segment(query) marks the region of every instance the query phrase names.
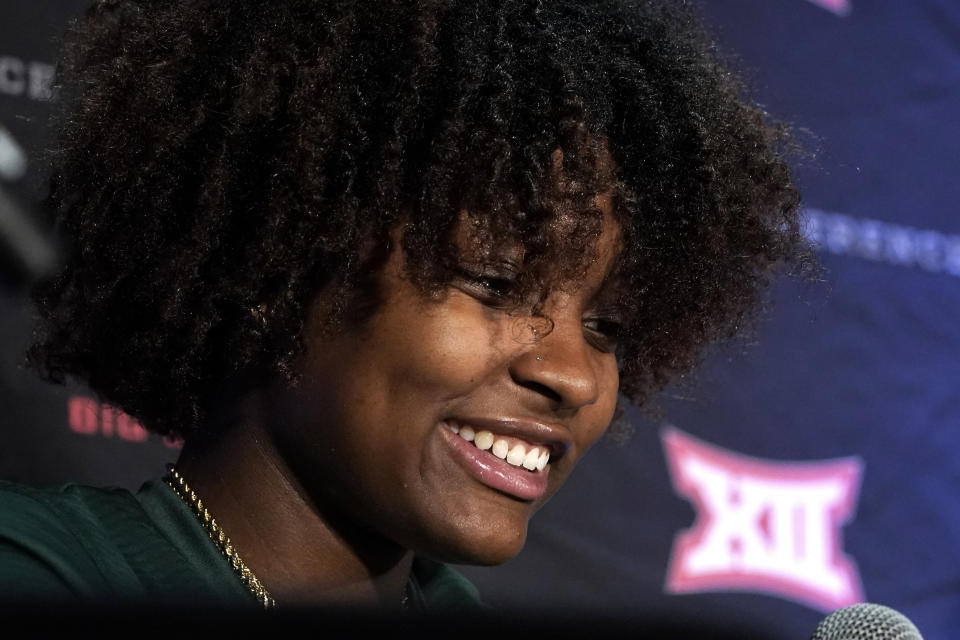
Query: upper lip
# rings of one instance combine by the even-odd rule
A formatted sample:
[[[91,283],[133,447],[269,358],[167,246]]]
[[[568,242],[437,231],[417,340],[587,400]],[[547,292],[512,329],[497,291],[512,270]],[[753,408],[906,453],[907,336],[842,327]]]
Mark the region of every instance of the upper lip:
[[[451,416],[450,420],[467,425],[479,430],[487,430],[495,434],[517,437],[536,445],[549,448],[551,462],[558,460],[568,452],[572,445],[572,440],[569,429],[564,426],[526,418],[499,418],[464,416]]]

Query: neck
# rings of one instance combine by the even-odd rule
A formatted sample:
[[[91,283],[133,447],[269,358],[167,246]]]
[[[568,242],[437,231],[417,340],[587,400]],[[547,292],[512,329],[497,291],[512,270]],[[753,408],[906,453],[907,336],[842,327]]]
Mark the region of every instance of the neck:
[[[277,450],[262,420],[258,420],[254,411],[253,418],[247,417],[221,431],[213,442],[187,442],[177,465],[178,470],[222,528],[245,563],[280,605],[400,606],[412,565],[413,554],[352,518],[342,509],[319,496],[309,494]]]

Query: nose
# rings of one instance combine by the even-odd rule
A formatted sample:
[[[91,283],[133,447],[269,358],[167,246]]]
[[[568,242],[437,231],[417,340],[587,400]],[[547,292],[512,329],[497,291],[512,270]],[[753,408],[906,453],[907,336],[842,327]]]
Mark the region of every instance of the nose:
[[[564,320],[553,318],[547,323],[537,318],[531,326],[532,341],[521,349],[510,362],[510,375],[515,383],[549,401],[553,410],[573,411],[596,402],[599,396],[599,379],[598,364],[594,350],[586,341],[579,317],[574,320]]]

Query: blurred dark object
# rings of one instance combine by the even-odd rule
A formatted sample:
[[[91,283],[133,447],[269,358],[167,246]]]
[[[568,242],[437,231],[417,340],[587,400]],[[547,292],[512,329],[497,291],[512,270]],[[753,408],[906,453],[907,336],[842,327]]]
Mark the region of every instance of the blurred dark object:
[[[27,166],[27,160],[26,153],[9,132],[4,127],[0,126],[0,180],[14,181],[20,179],[26,174]]]
[[[57,253],[51,240],[34,221],[36,217],[28,213],[0,184],[0,275],[0,280],[4,285],[14,288],[28,285],[51,271],[57,261]]]
[[[0,125],[0,282],[12,288],[28,285],[51,271],[56,263],[57,253],[47,233],[35,222],[38,218],[19,203],[17,199],[3,187],[3,181],[19,181],[27,172],[27,154],[8,130]]]

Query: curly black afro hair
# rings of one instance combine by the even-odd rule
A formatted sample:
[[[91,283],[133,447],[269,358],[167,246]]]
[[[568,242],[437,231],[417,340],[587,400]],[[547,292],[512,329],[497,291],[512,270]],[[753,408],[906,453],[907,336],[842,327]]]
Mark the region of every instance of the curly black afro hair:
[[[64,113],[53,161],[49,202],[66,245],[63,267],[34,291],[41,319],[28,359],[51,381],[75,377],[154,431],[190,436],[209,428],[221,402],[240,388],[280,375],[294,383],[293,363],[303,350],[303,329],[318,289],[330,292],[332,322],[362,322],[365,295],[398,227],[410,277],[429,296],[450,284],[458,250],[452,236],[466,214],[489,248],[507,239],[524,247],[514,299],[534,315],[547,290],[577,277],[589,264],[603,218],[595,196],[609,194],[624,246],[616,264],[624,322],[618,348],[623,394],[638,404],[696,363],[707,343],[731,335],[755,308],[775,266],[802,263],[808,254],[798,227],[799,198],[783,156],[785,131],[751,102],[687,7],[630,0],[272,0],[98,0],[67,34],[60,74]]]

